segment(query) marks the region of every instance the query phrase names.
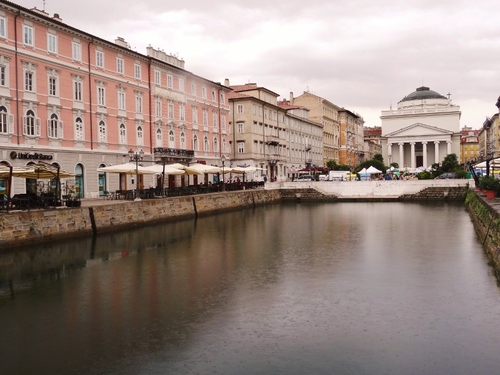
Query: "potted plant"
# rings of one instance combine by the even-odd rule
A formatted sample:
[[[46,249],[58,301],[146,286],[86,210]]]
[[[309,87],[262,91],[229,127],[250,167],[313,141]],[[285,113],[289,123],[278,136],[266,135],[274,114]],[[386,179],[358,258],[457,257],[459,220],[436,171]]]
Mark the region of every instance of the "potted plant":
[[[496,194],[500,189],[500,180],[496,178],[493,176],[484,176],[480,178],[479,182],[479,186],[483,191],[485,194],[487,198],[495,198]]]

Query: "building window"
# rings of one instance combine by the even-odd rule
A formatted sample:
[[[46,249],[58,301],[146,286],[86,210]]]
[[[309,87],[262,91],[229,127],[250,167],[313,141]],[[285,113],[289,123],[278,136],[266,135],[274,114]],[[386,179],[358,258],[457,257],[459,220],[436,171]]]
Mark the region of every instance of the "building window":
[[[237,143],[238,150],[238,154],[239,152],[240,154],[245,152],[244,147],[244,143],[245,142],[241,141]]]
[[[34,80],[34,73],[30,71],[25,71],[25,91],[32,92],[34,91],[34,86],[33,88]]]
[[[178,87],[179,91],[184,92],[184,80],[183,78],[179,78],[178,81],[179,89]]]
[[[243,104],[238,104],[237,107],[237,113],[239,114],[243,114],[244,112],[244,108]]]
[[[194,135],[193,140],[193,149],[194,151],[198,151],[198,139],[196,135]]]
[[[206,127],[208,127],[208,111],[207,109],[203,109],[203,125]]]
[[[167,88],[168,88],[172,89],[173,87],[173,76],[170,74],[168,74],[167,77]]]
[[[168,118],[169,120],[173,120],[174,118],[174,105],[173,101],[169,101],[168,104]]]
[[[162,103],[161,98],[156,98],[155,102],[156,104],[156,117],[161,118],[162,114]]]
[[[0,86],[7,86],[7,67],[3,65],[1,66],[0,67]]]
[[[180,139],[180,145],[181,149],[186,149],[186,142],[185,133],[183,132],[181,132]]]
[[[118,109],[121,110],[125,110],[126,107],[125,106],[126,102],[125,97],[125,92],[120,90],[118,92]]]
[[[185,120],[185,106],[184,104],[180,104],[179,108],[180,116],[180,121],[184,122]]]
[[[207,92],[206,87],[203,86],[202,89],[202,98],[205,99],[207,98]]]
[[[49,93],[48,91],[49,96],[56,96],[57,94],[57,77],[55,77],[51,76],[50,78],[49,76]]]
[[[137,95],[136,93],[136,113],[142,113],[142,96],[139,92]]]
[[[119,128],[119,143],[123,145],[124,144],[126,144],[126,127],[124,123],[120,123]]]
[[[7,109],[3,106],[1,106],[0,109],[0,133],[7,134],[8,132],[8,124],[7,119],[8,121]]]
[[[107,131],[105,122],[102,119],[99,123],[99,137],[98,141],[102,143],[105,143],[107,139]]]
[[[196,95],[196,85],[195,83],[191,83],[191,93],[192,95]]]
[[[217,129],[217,117],[218,113],[214,111],[212,114],[212,118],[213,128],[216,129]]]
[[[170,130],[169,133],[169,146],[170,148],[174,148],[175,146],[175,138],[173,130]]]
[[[98,100],[98,105],[101,106],[105,106],[105,88],[103,87],[98,87],[98,94],[97,92]]]
[[[225,94],[221,92],[220,96],[221,100],[221,103],[224,104],[225,104]]]
[[[60,129],[60,123],[56,114],[52,114],[49,120],[48,121],[48,137],[51,138],[61,138]]]
[[[124,62],[123,58],[119,57],[118,56],[116,61],[117,67],[117,73],[120,74],[124,74]]]
[[[34,45],[34,38],[33,29],[31,26],[23,25],[23,42],[25,45],[32,46]]]
[[[31,136],[38,136],[40,135],[39,124],[39,119],[35,117],[35,113],[31,110],[26,111],[26,115],[23,119],[23,131],[24,135]]]
[[[141,125],[137,126],[137,144],[142,146],[144,144],[143,139],[144,135],[143,133],[143,129]]]
[[[137,79],[141,79],[141,65],[136,63],[134,65],[134,77]]]
[[[47,51],[50,53],[57,54],[57,36],[53,34],[49,33],[47,35]]]
[[[72,56],[73,60],[77,61],[81,61],[81,44],[77,42],[72,42]]]
[[[212,97],[212,101],[215,101],[216,99],[216,91],[214,90],[213,89],[211,93]]]
[[[217,138],[214,138],[213,142],[214,146],[214,156],[217,157],[218,155],[218,142]]]
[[[158,147],[162,147],[163,145],[163,140],[161,127],[156,130],[156,146]]]
[[[100,68],[104,68],[104,55],[103,51],[97,50],[96,51],[96,66]]]
[[[192,120],[193,124],[198,124],[198,114],[197,109],[198,108],[194,107],[192,109]]]
[[[154,77],[155,83],[156,85],[160,85],[161,83],[161,72],[159,70],[155,70],[154,73]]]
[[[239,122],[238,124],[237,122],[237,132],[241,134],[244,133],[244,123]]]
[[[221,116],[221,124],[222,130],[225,130],[226,128],[226,116],[227,115],[223,114]]]
[[[79,117],[78,116],[75,120],[75,139],[80,141],[84,139],[83,123],[81,118]]]
[[[209,152],[209,148],[210,150],[209,145],[208,138],[206,135],[204,138],[204,152]]]
[[[0,37],[2,38],[6,38],[7,36],[7,32],[6,21],[5,17],[0,17]]]
[[[82,82],[78,80],[75,80],[74,83],[74,100],[77,101],[82,101]]]

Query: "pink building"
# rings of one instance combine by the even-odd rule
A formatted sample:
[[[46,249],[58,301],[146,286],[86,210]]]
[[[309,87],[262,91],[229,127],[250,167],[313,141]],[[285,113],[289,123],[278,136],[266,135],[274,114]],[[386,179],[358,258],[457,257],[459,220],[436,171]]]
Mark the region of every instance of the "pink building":
[[[101,195],[106,191],[134,189],[136,181],[131,176],[97,173],[98,167],[129,162],[128,151],[144,151],[144,166],[158,161],[187,163],[198,162],[220,165],[221,153],[229,152],[227,118],[229,110],[227,94],[231,89],[184,70],[184,61],[149,47],[145,56],[132,50],[122,37],[113,43],[69,26],[56,14],[52,17],[37,9],[30,10],[4,0],[0,4],[0,163],[16,167],[25,166],[31,162],[44,161],[76,174],[76,189],[81,196],[89,197]],[[12,184],[12,194],[28,192],[36,189],[37,181],[14,178]],[[139,184],[146,186],[156,186],[155,177],[146,177]],[[6,190],[7,180],[0,180],[0,193]],[[171,184],[186,183],[170,180]]]

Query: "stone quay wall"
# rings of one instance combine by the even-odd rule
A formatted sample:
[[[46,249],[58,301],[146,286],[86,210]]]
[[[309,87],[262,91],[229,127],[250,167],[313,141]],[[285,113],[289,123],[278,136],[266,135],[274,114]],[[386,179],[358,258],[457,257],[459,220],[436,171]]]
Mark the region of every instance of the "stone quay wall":
[[[136,201],[122,201],[96,205],[90,207],[68,208],[61,208],[45,210],[17,211],[0,214],[0,250],[8,250],[14,247],[34,243],[48,242],[53,240],[113,231],[130,227],[145,225],[149,223],[159,223],[176,219],[187,218],[244,208],[248,208],[280,201],[281,197],[279,190],[248,190],[241,191],[177,197]]]
[[[466,207],[469,213],[478,237],[482,244],[486,255],[490,264],[493,268],[496,278],[500,283],[500,198],[490,199],[486,198],[484,194],[471,190],[467,195],[465,202]]]

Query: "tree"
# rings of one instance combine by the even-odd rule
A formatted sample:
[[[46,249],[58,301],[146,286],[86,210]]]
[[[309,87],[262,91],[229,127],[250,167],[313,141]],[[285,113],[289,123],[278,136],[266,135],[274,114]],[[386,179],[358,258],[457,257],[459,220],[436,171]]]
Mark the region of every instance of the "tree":
[[[384,163],[384,162],[382,154],[376,154],[373,156],[373,160],[376,160],[382,162],[380,163]]]
[[[442,165],[441,163],[441,168],[443,172],[455,172],[459,167],[458,159],[456,154],[452,153],[453,154],[448,154],[443,160]]]
[[[348,171],[350,170],[350,168],[348,165],[342,164],[337,164],[335,160],[330,160],[326,162],[327,167],[331,170]]]

